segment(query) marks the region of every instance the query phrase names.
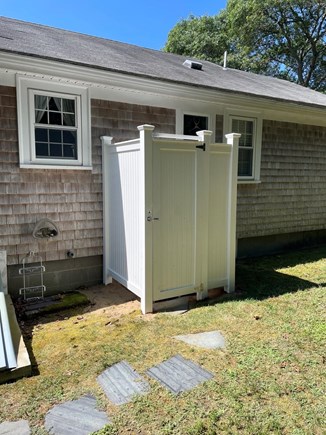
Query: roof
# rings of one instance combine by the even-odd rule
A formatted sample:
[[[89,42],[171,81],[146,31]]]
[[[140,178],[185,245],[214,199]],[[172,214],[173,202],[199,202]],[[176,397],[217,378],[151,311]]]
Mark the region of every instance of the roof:
[[[267,76],[255,74],[229,68],[225,70],[220,66],[207,61],[200,61],[203,65],[202,70],[196,70],[183,66],[186,57],[87,35],[4,17],[0,17],[0,51],[30,56],[99,69],[117,72],[166,81],[242,94],[262,97],[305,105],[326,107],[326,95],[287,81]]]

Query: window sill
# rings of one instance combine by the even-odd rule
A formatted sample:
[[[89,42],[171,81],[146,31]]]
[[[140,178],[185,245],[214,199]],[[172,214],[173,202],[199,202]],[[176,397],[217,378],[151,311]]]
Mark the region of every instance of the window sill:
[[[238,179],[237,183],[240,184],[251,184],[255,185],[256,184],[260,184],[261,182],[261,180],[244,180]]]
[[[66,170],[93,170],[92,166],[86,166],[60,165],[53,165],[35,164],[20,164],[20,168],[25,169],[47,169]]]

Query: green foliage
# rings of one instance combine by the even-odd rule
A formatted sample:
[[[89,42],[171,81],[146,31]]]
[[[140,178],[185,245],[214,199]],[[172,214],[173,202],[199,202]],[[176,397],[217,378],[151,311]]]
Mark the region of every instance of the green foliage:
[[[219,15],[210,17],[210,16],[197,17],[191,16],[187,19],[181,20],[169,33],[167,42],[164,48],[165,51],[190,56],[215,62],[219,62],[223,58],[223,54],[227,47],[226,22],[223,12]]]
[[[190,17],[186,20],[182,20],[170,31],[165,48],[166,51],[192,56],[212,61],[217,63],[221,63],[224,50],[229,51],[228,66],[248,71],[270,75],[296,82],[302,85],[326,93],[326,4],[324,0],[262,0],[228,0],[227,8],[214,17]]]
[[[39,315],[56,312],[67,309],[79,306],[88,305],[90,302],[87,297],[83,294],[79,292],[68,292],[70,293],[63,294],[62,298],[58,301],[56,301],[52,304],[48,306],[44,307],[39,310]]]

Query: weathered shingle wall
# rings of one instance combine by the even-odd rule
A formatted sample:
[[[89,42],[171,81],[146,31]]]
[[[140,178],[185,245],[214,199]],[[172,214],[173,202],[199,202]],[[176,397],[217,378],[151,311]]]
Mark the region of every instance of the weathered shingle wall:
[[[215,126],[215,142],[218,143],[222,143],[224,142],[223,131],[223,115],[216,115]]]
[[[125,140],[138,137],[137,125],[148,123],[155,125],[158,132],[175,133],[175,110],[92,99],[92,155],[93,171],[19,169],[16,99],[15,88],[0,86],[0,250],[7,250],[9,265],[21,263],[22,259],[30,250],[40,252],[45,261],[65,259],[67,250],[75,249],[76,258],[102,255],[102,180],[100,135],[112,135],[115,141]],[[238,219],[237,232],[239,238],[326,229],[326,128],[272,121],[264,121],[261,167],[261,183],[252,185],[238,185]],[[36,222],[44,217],[54,220],[59,227],[60,235],[54,240],[39,242],[33,239],[31,234]],[[220,114],[216,118],[216,141],[222,142],[223,118]]]
[[[7,251],[9,265],[21,263],[23,257],[30,251],[39,252],[45,261],[66,259],[67,250],[74,249],[77,258],[102,254],[102,177],[100,135],[112,135],[116,141],[138,137],[137,125],[148,123],[154,124],[157,131],[175,133],[175,111],[171,110],[98,100],[92,100],[92,157],[93,171],[25,169],[19,169],[16,99],[15,87],[0,86],[0,248]],[[61,234],[54,240],[37,242],[31,235],[36,221],[45,217],[52,219],[58,226]]]
[[[261,163],[261,184],[253,185],[238,185],[238,215],[237,232],[239,238],[260,236],[326,229],[326,128],[283,122],[264,120],[263,125],[262,152]]]

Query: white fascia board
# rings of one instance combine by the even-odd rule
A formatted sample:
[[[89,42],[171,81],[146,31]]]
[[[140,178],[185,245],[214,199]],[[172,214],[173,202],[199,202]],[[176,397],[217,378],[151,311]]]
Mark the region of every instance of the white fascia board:
[[[293,122],[322,126],[326,126],[325,108],[321,108],[298,104],[291,102],[283,102],[253,95],[241,95],[231,91],[197,87],[180,83],[175,83],[153,78],[142,77],[130,74],[98,69],[94,68],[16,54],[6,53],[0,53],[1,61],[0,75],[5,74],[24,74],[56,81],[69,82],[78,85],[90,87],[90,96],[94,98],[102,98],[107,89],[111,100],[130,102],[148,101],[147,104],[156,105],[169,108],[180,108],[187,100],[191,105],[194,100],[199,103],[214,105],[216,114],[223,114],[225,109],[235,107],[241,110],[251,110],[261,112],[264,119]]]

